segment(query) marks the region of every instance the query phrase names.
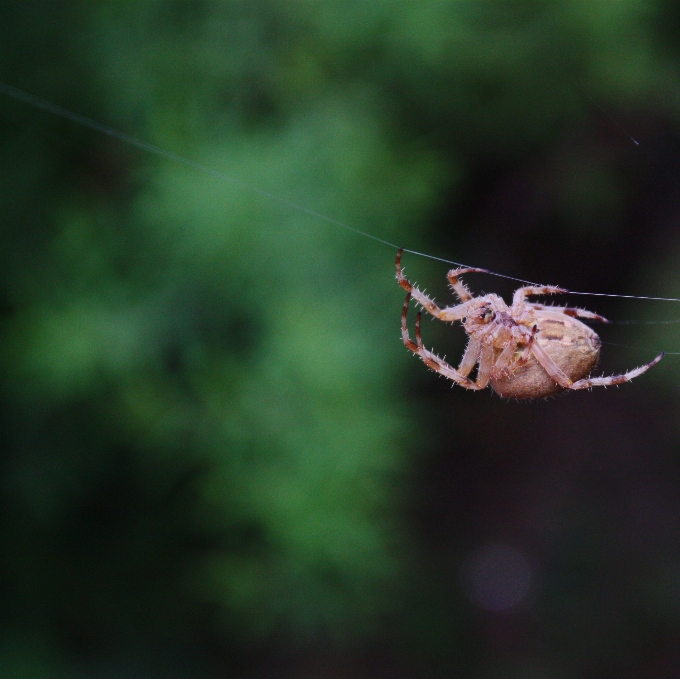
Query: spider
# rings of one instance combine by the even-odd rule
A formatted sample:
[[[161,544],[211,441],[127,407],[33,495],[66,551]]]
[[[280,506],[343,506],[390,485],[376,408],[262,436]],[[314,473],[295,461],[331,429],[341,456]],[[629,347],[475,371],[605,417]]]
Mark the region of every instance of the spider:
[[[474,298],[459,278],[464,274],[476,272],[488,273],[485,269],[461,268],[451,270],[447,275],[449,283],[460,300],[460,304],[440,309],[435,302],[406,279],[401,268],[401,248],[396,257],[396,277],[400,285],[407,293],[402,314],[402,338],[405,346],[420,357],[426,366],[467,389],[482,390],[489,384],[502,397],[521,399],[539,399],[567,390],[577,390],[625,383],[642,374],[661,360],[663,352],[647,364],[620,375],[605,377],[587,377],[599,359],[601,343],[599,336],[577,318],[609,322],[598,314],[578,308],[550,306],[527,301],[528,296],[566,293],[564,289],[552,286],[524,286],[515,291],[511,306],[494,293]],[[459,367],[455,369],[423,346],[420,330],[421,312],[417,315],[415,343],[410,337],[407,325],[407,312],[411,296],[429,313],[440,320],[449,322],[460,321],[470,338]],[[479,365],[475,382],[468,377],[477,363]]]

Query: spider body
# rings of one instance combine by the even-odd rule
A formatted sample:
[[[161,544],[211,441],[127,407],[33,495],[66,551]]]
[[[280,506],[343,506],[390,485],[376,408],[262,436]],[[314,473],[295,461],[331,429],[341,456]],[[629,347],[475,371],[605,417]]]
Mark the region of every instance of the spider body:
[[[396,277],[407,294],[402,314],[402,339],[406,347],[419,356],[428,367],[467,389],[480,390],[489,385],[502,397],[521,399],[543,398],[562,391],[620,384],[640,375],[661,360],[663,353],[649,363],[626,373],[609,377],[589,378],[589,374],[599,359],[601,341],[597,334],[577,318],[608,322],[604,318],[590,311],[568,307],[547,306],[526,300],[531,295],[564,293],[563,289],[551,286],[525,286],[514,292],[512,305],[508,306],[502,298],[493,294],[474,298],[459,279],[465,273],[486,271],[481,269],[462,268],[449,271],[447,278],[462,303],[443,309],[406,279],[400,266],[402,250],[396,259]],[[447,322],[460,321],[470,340],[457,370],[424,347],[420,333],[420,312],[416,324],[416,342],[410,339],[407,324],[408,306],[411,296],[432,316]],[[473,382],[468,376],[478,366],[476,378]]]
[[[601,343],[599,336],[593,330],[577,319],[545,310],[536,310],[533,315],[533,321],[537,328],[535,342],[544,349],[549,357],[574,383],[588,376],[599,360]],[[565,389],[552,379],[532,353],[524,364],[520,364],[522,351],[518,349],[515,353],[511,362],[517,366],[511,374],[496,375],[492,372],[490,384],[494,391],[504,397],[522,399],[547,397]]]

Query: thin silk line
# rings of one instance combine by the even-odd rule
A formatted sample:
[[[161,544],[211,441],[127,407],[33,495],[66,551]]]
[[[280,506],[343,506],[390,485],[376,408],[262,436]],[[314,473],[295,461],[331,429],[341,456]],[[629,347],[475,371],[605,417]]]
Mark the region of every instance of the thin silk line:
[[[634,299],[646,300],[680,302],[680,298],[655,297],[653,296],[641,296],[617,294],[582,292],[567,290],[568,294],[580,295],[595,296],[615,298]]]
[[[312,209],[202,164],[171,152],[91,119],[7,84],[0,82],[0,92],[14,99],[25,103],[128,144],[144,151],[197,170],[206,174],[315,218],[348,230],[366,238],[373,240],[396,250],[401,249],[398,245],[323,214]],[[571,291],[569,289],[568,294],[617,298],[680,302],[680,298],[657,297]],[[402,248],[404,252],[459,267],[476,268],[457,262],[406,248]],[[527,280],[491,271],[485,270],[486,274],[534,286],[542,285]]]
[[[623,125],[622,125],[607,112],[602,105],[597,102],[587,91],[583,90],[577,85],[579,92],[589,100],[591,104],[595,106],[599,110],[601,114],[617,127],[621,133],[625,135],[636,147],[641,148],[639,141],[635,139]]]
[[[680,320],[676,319],[674,320],[665,320],[661,321],[647,320],[621,320],[609,321],[613,324],[626,325],[665,325],[676,324],[680,323]]]
[[[635,347],[636,346],[625,345],[602,341],[602,344],[606,344],[610,346],[615,346],[617,347],[630,349],[648,352],[649,354],[654,352],[650,352],[649,348]],[[680,352],[663,352],[664,356],[675,355],[680,355]],[[661,352],[656,352],[657,355]]]

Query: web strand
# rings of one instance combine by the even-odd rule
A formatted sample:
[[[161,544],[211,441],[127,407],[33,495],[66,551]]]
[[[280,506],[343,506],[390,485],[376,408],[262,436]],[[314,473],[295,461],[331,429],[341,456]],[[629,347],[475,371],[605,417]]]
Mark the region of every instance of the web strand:
[[[661,353],[659,352],[653,352],[648,348],[638,347],[609,342],[607,341],[602,341],[602,344],[605,344],[609,346],[612,346],[634,350],[649,353]],[[663,356],[671,356],[680,355],[680,352],[671,352],[665,351]]]
[[[458,267],[473,268],[477,267],[406,248],[342,222],[310,208],[227,174],[144,141],[41,98],[4,83],[0,82],[0,93],[34,107],[123,142],[151,154],[194,169],[223,181],[317,219],[347,230],[396,250],[402,249],[407,253],[452,265]],[[680,302],[680,298],[629,295],[587,292],[567,290],[568,294],[576,295],[672,302]],[[485,270],[489,275],[533,286],[540,286],[538,283],[488,270]],[[636,140],[631,137],[632,141],[639,146]]]

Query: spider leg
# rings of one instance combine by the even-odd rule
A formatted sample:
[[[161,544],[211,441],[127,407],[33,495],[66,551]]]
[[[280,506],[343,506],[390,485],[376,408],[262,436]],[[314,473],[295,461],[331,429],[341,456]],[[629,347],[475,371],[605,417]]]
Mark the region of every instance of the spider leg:
[[[527,343],[524,350],[523,354],[518,361],[516,365],[520,366],[526,363],[529,359],[531,355],[534,343],[538,328],[535,324],[532,329],[531,334]]]
[[[539,363],[545,370],[553,381],[566,389],[572,388],[573,382],[557,365],[538,342],[532,342],[531,351]]]
[[[512,338],[506,343],[504,348],[496,360],[493,367],[492,373],[492,377],[496,378],[500,378],[509,367],[515,352],[518,346],[518,341]]]
[[[462,281],[459,280],[459,277],[464,274],[473,272],[488,273],[487,270],[478,268],[466,267],[468,268],[463,267],[449,271],[447,277],[450,284],[453,289],[462,302],[466,302],[472,300],[472,295]]]
[[[530,306],[537,310],[546,310],[561,313],[571,317],[589,319],[604,323],[610,323],[610,321],[599,314],[575,307],[563,307],[546,305],[535,303],[531,303]]]
[[[512,359],[519,345],[522,340],[512,336],[510,336],[505,345],[503,350],[496,360],[494,366],[492,373],[492,377],[498,379],[507,376],[512,363]],[[537,332],[537,325],[534,325],[521,355],[517,361],[512,365],[512,369],[522,366],[528,361],[531,356],[531,351]]]
[[[624,374],[607,377],[591,378],[586,378],[573,383],[569,388],[573,390],[584,389],[590,388],[596,386],[606,386],[622,384],[629,381],[642,374],[655,365],[663,358],[664,354],[663,352],[649,363],[639,367]]]
[[[404,275],[401,267],[401,260],[403,249],[399,249],[396,260],[396,277],[401,287],[413,296],[413,297],[424,309],[437,318],[441,318],[442,311],[433,300],[408,281]]]
[[[405,347],[418,355],[418,345],[410,339],[410,336],[408,331],[407,320],[408,307],[411,296],[411,292],[407,292],[402,312],[401,329],[402,327],[402,339]]]
[[[421,313],[419,312],[417,316],[416,325],[417,350],[415,351],[420,357],[427,367],[436,372],[440,373],[449,379],[466,388],[473,390],[478,390],[482,388],[464,376],[460,374],[447,363],[425,348],[422,342],[420,331]]]
[[[573,382],[554,362],[537,342],[532,345],[532,351],[537,360],[555,382],[566,389],[575,390],[585,389],[597,386],[607,386],[620,384],[630,381],[642,374],[655,365],[663,358],[664,354],[663,352],[650,362],[624,374],[607,377],[591,378],[586,378]]]
[[[452,322],[457,320],[461,320],[466,317],[469,311],[469,304],[465,302],[458,305],[450,307],[446,307],[440,311],[438,318],[443,321],[447,321]]]
[[[462,376],[467,377],[474,367],[479,359],[481,350],[481,342],[473,337],[471,336],[463,357],[457,371]]]
[[[465,317],[469,307],[464,303],[451,307],[447,307],[442,310],[438,306],[430,297],[423,293],[404,276],[400,263],[403,249],[399,249],[396,260],[396,277],[401,287],[405,290],[429,313],[440,320],[449,321],[453,321],[460,320]]]
[[[479,365],[476,384],[479,389],[486,387],[490,379],[494,366],[494,348],[492,344],[483,344],[482,347],[479,361]]]
[[[565,289],[553,286],[525,286],[516,290],[513,296],[513,305],[525,302],[527,296],[554,294],[559,294],[569,292]]]

